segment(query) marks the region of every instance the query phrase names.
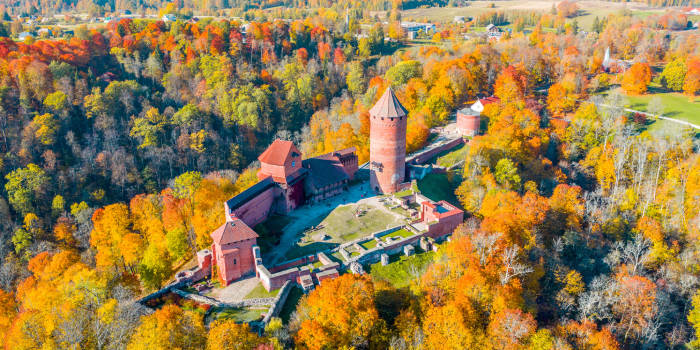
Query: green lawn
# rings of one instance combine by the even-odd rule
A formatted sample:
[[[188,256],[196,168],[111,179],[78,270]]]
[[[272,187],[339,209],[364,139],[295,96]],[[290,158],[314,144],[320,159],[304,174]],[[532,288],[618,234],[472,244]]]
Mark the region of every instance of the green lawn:
[[[361,246],[367,250],[370,250],[375,248],[376,246],[377,248],[378,243],[375,239],[371,239],[369,240],[364,242],[360,244]]]
[[[399,192],[394,193],[394,197],[400,198],[406,196],[411,195],[413,192],[414,191],[410,188],[407,189]]]
[[[354,213],[357,207],[353,205],[339,207],[334,211],[321,223],[326,226],[323,230],[333,237],[343,241],[350,241],[399,224],[402,222],[395,216],[376,208],[367,207],[366,214],[360,217],[355,217]]]
[[[668,92],[664,93],[649,94],[638,96],[626,96],[629,101],[629,108],[637,110],[646,111],[647,105],[652,98],[659,95],[664,106],[664,116],[689,122],[700,126],[700,99],[696,99],[693,101],[689,100],[688,97],[679,93]]]
[[[398,254],[390,257],[390,264],[383,266],[379,263],[372,264],[369,269],[371,277],[375,280],[382,280],[387,281],[397,288],[401,288],[409,285],[414,278],[414,271],[421,275],[430,263],[432,263],[435,256],[433,251],[416,254],[408,257]]]
[[[341,253],[339,252],[335,252],[329,256],[330,259],[335,261],[336,262],[341,263],[344,261]]]
[[[461,207],[461,206],[454,193],[455,189],[460,184],[452,184],[448,178],[447,174],[431,173],[418,181],[418,186],[421,193],[432,200],[435,201],[445,200],[451,204]]]
[[[211,316],[212,320],[226,319],[233,320],[240,323],[247,322],[256,321],[262,318],[262,314],[269,310],[265,308],[218,308],[213,311]]]
[[[276,297],[280,290],[279,289],[268,292],[266,290],[262,284],[258,282],[258,285],[250,292],[243,298],[245,299],[264,298],[271,298]]]
[[[384,236],[380,237],[383,241],[384,240],[391,238],[398,237],[406,238],[410,237],[414,235],[414,233],[409,231],[404,228],[402,228],[398,230]]]
[[[438,155],[436,163],[441,166],[445,167],[449,167],[461,161],[465,160],[469,149],[466,144],[462,144],[456,148],[442,154]]]
[[[376,232],[403,224],[403,217],[398,215],[392,214],[379,207],[371,207],[365,204],[361,205],[367,212],[362,216],[358,217],[354,216],[358,205],[351,204],[338,207],[332,211],[318,224],[325,226],[321,229],[313,232],[307,232],[304,237],[293,247],[286,253],[286,259],[292,259],[334,247],[342,243],[366,236]],[[321,232],[330,236],[330,240],[318,242],[313,238]]]

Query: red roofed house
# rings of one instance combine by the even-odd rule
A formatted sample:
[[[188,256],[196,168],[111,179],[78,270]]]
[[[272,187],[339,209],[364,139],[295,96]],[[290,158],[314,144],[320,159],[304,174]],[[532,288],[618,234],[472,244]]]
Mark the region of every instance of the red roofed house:
[[[497,103],[500,102],[500,98],[493,96],[489,97],[487,97],[478,99],[475,103],[470,106],[471,109],[479,113],[483,112],[485,106],[493,103]]]
[[[228,221],[210,234],[213,240],[211,248],[213,256],[213,263],[218,269],[218,277],[221,284],[225,286],[245,275],[254,273],[256,265],[253,251],[253,247],[257,245],[256,239],[258,236],[249,226],[239,219],[235,218],[232,221]]]

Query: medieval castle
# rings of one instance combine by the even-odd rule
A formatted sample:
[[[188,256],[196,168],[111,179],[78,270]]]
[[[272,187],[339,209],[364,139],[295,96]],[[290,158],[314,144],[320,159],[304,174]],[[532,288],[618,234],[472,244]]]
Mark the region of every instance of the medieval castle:
[[[256,243],[258,236],[252,227],[264,221],[272,214],[286,214],[305,203],[314,203],[339,194],[346,190],[358,171],[358,159],[355,148],[345,149],[315,157],[303,159],[300,151],[292,142],[277,139],[258,158],[261,165],[258,174],[259,182],[226,202],[225,207],[226,222],[211,234],[213,243],[210,249],[198,252],[199,275],[214,272],[222,285],[227,285],[245,276],[255,274],[268,290],[277,288],[287,280],[305,281],[309,283],[312,274],[293,267],[296,263],[288,263],[268,269],[263,265],[259,248]],[[391,194],[409,187],[406,160],[407,111],[389,87],[370,111],[370,147],[369,178],[371,189],[380,194]],[[463,212],[445,201],[433,202],[419,194],[412,200],[420,206],[420,218],[411,227],[416,233],[415,239],[406,241],[393,248],[399,251],[407,245],[414,244],[421,238],[438,239],[452,232],[457,225],[462,222]],[[338,276],[337,263],[313,275],[319,282],[323,279]],[[319,258],[313,256],[299,260],[303,263]],[[320,260],[328,260],[323,253],[319,253]]]

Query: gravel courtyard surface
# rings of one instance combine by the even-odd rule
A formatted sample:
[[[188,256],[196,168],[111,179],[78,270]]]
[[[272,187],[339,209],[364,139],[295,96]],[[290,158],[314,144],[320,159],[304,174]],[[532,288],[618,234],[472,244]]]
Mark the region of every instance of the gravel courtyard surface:
[[[237,281],[223,288],[214,289],[211,293],[207,294],[206,296],[216,299],[222,302],[230,303],[242,301],[246,295],[247,295],[258,285],[259,281],[256,277],[252,276],[251,277]]]

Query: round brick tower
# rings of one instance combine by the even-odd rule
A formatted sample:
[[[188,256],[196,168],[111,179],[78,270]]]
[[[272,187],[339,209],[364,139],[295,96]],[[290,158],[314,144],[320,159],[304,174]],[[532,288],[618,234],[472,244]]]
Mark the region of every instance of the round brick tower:
[[[370,183],[373,190],[383,193],[392,193],[397,191],[398,185],[404,182],[405,172],[406,139],[407,121],[407,111],[401,104],[393,92],[389,87],[370,111]]]

